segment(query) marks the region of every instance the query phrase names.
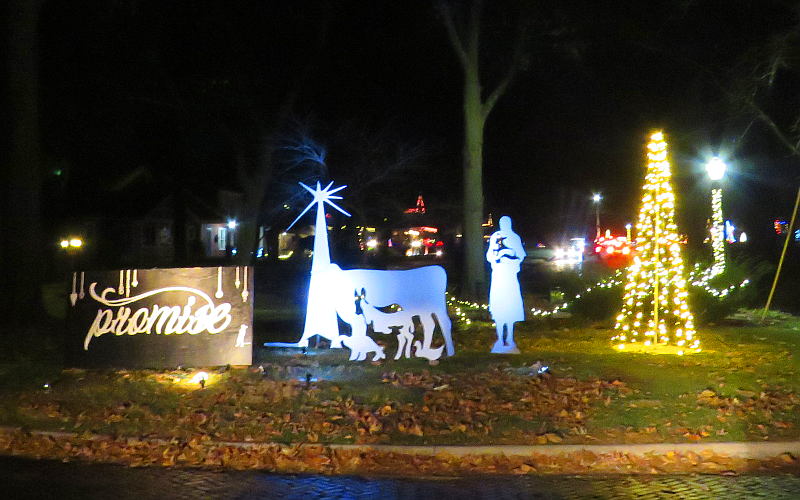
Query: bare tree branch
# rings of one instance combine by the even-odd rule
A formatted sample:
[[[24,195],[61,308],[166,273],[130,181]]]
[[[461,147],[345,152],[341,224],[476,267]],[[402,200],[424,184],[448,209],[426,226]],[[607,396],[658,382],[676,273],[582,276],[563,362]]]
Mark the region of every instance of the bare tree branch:
[[[800,148],[792,141],[780,127],[763,109],[755,100],[758,90],[757,86],[751,89],[736,92],[721,82],[716,72],[704,65],[684,55],[678,56],[669,51],[646,44],[636,44],[650,51],[656,52],[681,62],[687,63],[706,76],[709,81],[731,102],[744,104],[749,111],[754,117],[766,125],[768,129],[772,131],[781,144],[787,147],[793,156],[800,156]],[[766,86],[770,86],[773,78],[771,71],[774,66],[772,60],[769,65],[771,70],[757,79],[769,81]],[[749,131],[751,123],[747,128]]]
[[[775,134],[779,141],[789,149],[793,155],[800,156],[800,150],[797,145],[792,143],[783,131],[765,111],[749,97],[747,98],[741,99],[756,116],[760,120]]]
[[[447,2],[443,1],[438,2],[438,7],[444,23],[450,44],[455,52],[463,68],[466,69],[468,61],[464,45],[458,34],[455,24],[452,10]]]
[[[520,67],[524,51],[526,31],[522,22],[519,23],[515,41],[512,59],[509,65],[507,72],[485,101],[483,108],[483,113],[484,119],[489,115],[498,100],[506,91],[518,72]]]
[[[469,37],[466,49],[468,57],[475,58],[474,63],[477,64],[477,59],[479,43],[481,18],[483,7],[483,0],[473,0],[469,20],[468,31]]]

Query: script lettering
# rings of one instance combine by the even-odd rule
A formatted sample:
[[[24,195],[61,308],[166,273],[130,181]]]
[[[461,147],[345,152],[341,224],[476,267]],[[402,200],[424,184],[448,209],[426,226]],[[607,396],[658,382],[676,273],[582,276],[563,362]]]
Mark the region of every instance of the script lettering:
[[[187,333],[193,336],[205,331],[212,335],[224,331],[232,321],[231,304],[226,302],[217,304],[203,291],[192,288],[179,286],[163,288],[146,292],[137,296],[111,299],[107,296],[116,292],[114,288],[106,288],[99,296],[96,292],[96,283],[92,283],[89,288],[91,298],[108,307],[98,310],[84,340],[84,350],[88,350],[91,340],[110,332],[118,336],[144,334],[170,335],[174,334],[178,335]],[[145,307],[134,310],[127,306],[145,298],[169,292],[186,292],[191,294],[183,307],[153,305],[151,309]],[[202,304],[195,309],[199,297]]]

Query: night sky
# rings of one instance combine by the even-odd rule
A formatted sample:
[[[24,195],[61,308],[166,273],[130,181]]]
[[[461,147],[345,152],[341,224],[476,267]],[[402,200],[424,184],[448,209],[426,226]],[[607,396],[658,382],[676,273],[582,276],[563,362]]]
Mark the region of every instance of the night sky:
[[[292,93],[292,120],[328,149],[327,164],[331,180],[351,180],[348,129],[381,135],[387,152],[398,145],[424,145],[425,156],[416,168],[392,183],[376,186],[374,195],[388,205],[411,206],[420,192],[429,206],[456,207],[460,196],[462,130],[460,69],[432,3],[425,1],[247,1],[219,2],[71,1],[46,1],[42,17],[41,73],[45,149],[53,170],[61,168],[66,195],[62,212],[84,210],[88,194],[105,192],[139,167],[146,167],[156,185],[178,177],[200,192],[210,186],[234,187],[232,141],[252,137],[255,124],[268,123]],[[797,164],[764,127],[730,105],[711,79],[723,82],[751,48],[798,21],[788,2],[752,1],[619,2],[568,2],[525,8],[535,18],[526,66],[488,119],[485,138],[485,191],[487,212],[511,215],[526,242],[576,236],[565,228],[588,231],[593,223],[592,191],[603,192],[602,220],[621,231],[625,222],[634,221],[645,164],[644,147],[648,131],[663,127],[670,143],[682,222],[691,236],[704,230],[709,190],[701,165],[713,152],[730,156],[726,212],[753,236],[770,238],[772,218],[789,216],[797,180]],[[492,88],[510,55],[516,4],[512,1],[487,2],[484,64],[486,88]],[[769,109],[782,124],[791,122],[797,92],[789,75],[774,89]]]

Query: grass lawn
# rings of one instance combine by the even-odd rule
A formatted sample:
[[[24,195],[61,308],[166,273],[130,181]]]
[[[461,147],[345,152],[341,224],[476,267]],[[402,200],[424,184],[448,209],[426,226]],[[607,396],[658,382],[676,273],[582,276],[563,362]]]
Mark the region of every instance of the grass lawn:
[[[0,364],[0,425],[118,435],[180,438],[201,435],[215,439],[243,441],[430,444],[509,444],[787,440],[800,438],[800,384],[797,352],[800,345],[800,319],[780,315],[765,327],[743,320],[699,329],[703,352],[684,356],[623,353],[611,349],[609,329],[577,326],[557,321],[519,324],[516,334],[521,355],[489,355],[494,333],[489,323],[475,322],[468,328],[453,331],[458,355],[433,365],[422,359],[355,363],[347,362],[348,350],[313,350],[306,356],[296,350],[256,348],[254,367],[213,371],[205,388],[186,382],[195,372],[60,370],[53,344],[38,355],[13,354]],[[256,338],[273,339],[267,318],[269,313],[258,312]],[[289,315],[277,318],[283,326],[280,337],[290,336],[296,322]],[[530,366],[539,360],[550,367],[551,375],[532,376]],[[386,336],[387,356],[394,355],[394,339]]]

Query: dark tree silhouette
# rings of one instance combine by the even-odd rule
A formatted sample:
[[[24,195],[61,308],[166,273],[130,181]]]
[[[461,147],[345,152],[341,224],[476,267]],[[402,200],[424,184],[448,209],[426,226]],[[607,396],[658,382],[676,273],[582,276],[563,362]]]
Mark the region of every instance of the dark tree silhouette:
[[[7,38],[7,82],[11,131],[7,175],[1,210],[3,239],[0,243],[0,261],[3,265],[0,281],[0,301],[5,327],[23,328],[40,322],[42,316],[41,287],[44,275],[41,209],[42,178],[41,171],[41,152],[39,122],[39,37],[38,28],[41,6],[39,0],[11,0],[6,7],[8,23]]]
[[[521,67],[524,42],[524,24],[520,22],[508,65],[505,73],[491,91],[483,93],[480,65],[481,46],[480,41],[483,0],[473,0],[467,12],[457,12],[446,0],[437,4],[451,44],[461,65],[464,85],[463,110],[464,128],[463,165],[463,218],[464,266],[462,277],[462,295],[473,299],[484,298],[487,288],[482,225],[484,214],[483,177],[483,152],[484,130],[488,117],[500,97],[505,94],[515,75]]]

